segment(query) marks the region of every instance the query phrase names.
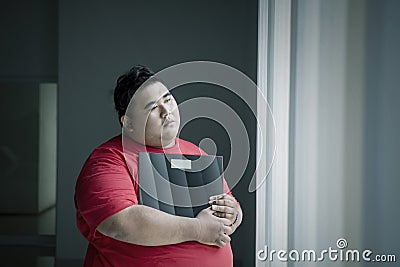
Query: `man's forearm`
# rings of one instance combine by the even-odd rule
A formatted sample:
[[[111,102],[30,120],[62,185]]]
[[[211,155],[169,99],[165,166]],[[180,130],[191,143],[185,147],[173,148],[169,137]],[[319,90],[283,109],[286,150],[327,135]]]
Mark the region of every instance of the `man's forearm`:
[[[122,241],[139,245],[150,246],[156,246],[174,244],[189,241],[197,240],[198,230],[198,223],[196,219],[171,215],[161,211],[142,205],[134,205],[117,213],[109,218],[99,226],[98,230],[102,233],[112,238]]]

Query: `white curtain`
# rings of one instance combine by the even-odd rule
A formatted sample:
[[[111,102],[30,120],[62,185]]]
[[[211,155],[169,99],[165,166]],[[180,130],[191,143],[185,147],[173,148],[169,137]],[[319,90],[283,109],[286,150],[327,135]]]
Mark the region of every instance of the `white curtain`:
[[[336,241],[340,238],[345,238],[351,247],[361,248],[362,199],[363,155],[364,63],[365,1],[329,0],[325,1],[311,0],[298,1],[290,0],[259,0],[259,61],[258,86],[268,97],[275,120],[276,130],[275,134],[276,154],[272,168],[267,180],[257,191],[257,236],[256,247],[258,251],[268,246],[269,250],[297,250],[312,249],[318,251],[331,247],[336,248]],[[331,266],[333,262],[281,262],[275,256],[274,261],[256,259],[257,266]],[[335,266],[342,266],[346,262],[334,262]]]

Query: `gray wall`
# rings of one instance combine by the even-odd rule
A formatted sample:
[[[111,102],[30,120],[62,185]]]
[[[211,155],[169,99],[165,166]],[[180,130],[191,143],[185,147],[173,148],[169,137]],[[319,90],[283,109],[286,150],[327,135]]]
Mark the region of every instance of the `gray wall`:
[[[76,228],[73,196],[75,182],[81,167],[90,152],[98,145],[114,135],[119,134],[120,130],[113,107],[112,93],[116,78],[135,64],[144,64],[156,71],[177,63],[196,60],[211,60],[227,64],[241,70],[255,81],[257,62],[257,1],[113,1],[74,1],[60,0],[59,5],[59,110],[57,213],[57,256],[59,260],[80,259],[84,257],[87,244]],[[242,226],[235,235],[233,245],[237,266],[254,266],[254,229],[255,203],[254,194],[247,193],[249,177],[244,179],[234,190],[247,216]],[[203,87],[207,89],[192,90],[194,95],[202,94],[223,97],[225,92]],[[200,138],[198,128],[183,132],[184,137],[195,142]],[[254,118],[249,117],[246,121],[252,136],[252,149],[254,149]],[[223,154],[228,154],[228,146],[225,142],[218,150]],[[176,97],[182,99],[191,98],[192,92]],[[240,114],[245,117],[249,114],[238,105]],[[255,166],[253,157],[248,172]],[[215,129],[209,135],[217,134],[219,130]]]
[[[0,82],[53,82],[57,80],[57,29],[58,25],[57,16],[57,1],[45,0],[34,1],[24,0],[18,0],[14,1],[2,1],[2,6],[0,10],[0,30],[1,34],[0,65]]]
[[[17,0],[15,1],[3,1],[0,11],[0,30],[2,38],[0,44],[0,91],[1,111],[0,119],[2,128],[0,146],[0,175],[2,192],[1,197],[2,205],[1,212],[14,214],[23,213],[33,214],[55,204],[55,176],[50,174],[45,179],[51,179],[50,190],[41,191],[45,188],[42,177],[38,177],[40,156],[54,158],[54,154],[47,154],[47,147],[54,152],[54,145],[51,141],[44,151],[44,145],[39,143],[39,135],[48,134],[51,127],[51,136],[54,137],[55,123],[55,104],[53,98],[43,99],[41,94],[40,83],[53,82],[57,80],[58,69],[57,62],[57,28],[58,22],[56,1],[44,0],[34,2],[27,0]],[[3,216],[3,222],[9,221],[11,227],[3,229],[3,233],[13,234],[18,233],[34,232],[26,217],[20,217],[21,224],[15,223],[15,218]],[[49,115],[53,120],[50,124],[43,121],[41,115]],[[53,115],[45,114],[51,106]],[[15,200],[17,193],[23,195]],[[56,89],[50,93],[55,96]],[[46,171],[50,169],[42,165]]]
[[[0,214],[38,214],[51,207],[55,207],[56,195],[56,122],[56,86],[48,84],[24,83],[20,84],[16,83],[0,84],[0,124],[7,127],[0,134]],[[21,194],[17,201],[10,202],[17,194]]]
[[[400,10],[400,2],[395,0],[376,1],[368,0],[366,42],[366,99],[365,136],[365,177],[364,190],[363,229],[364,247],[376,249],[377,253],[397,253],[397,263],[400,257],[400,232],[398,228],[400,221],[399,198],[400,180],[400,144],[399,140],[400,132],[400,122],[399,118],[400,110],[399,100],[400,96],[400,34],[399,30],[400,20],[399,14]]]
[[[55,198],[55,176],[51,172],[43,181],[43,176],[38,177],[40,158],[51,157],[50,162],[55,163],[53,143],[45,142],[54,154],[47,154],[47,149],[40,150],[45,147],[39,140],[42,133],[47,134],[50,126],[52,136],[55,132],[55,113],[45,115],[47,107],[55,108],[55,103],[52,98],[50,102],[40,97],[39,83],[56,82],[58,73],[58,18],[57,1],[49,0],[32,1],[28,0],[18,0],[14,1],[2,1],[0,11],[0,31],[1,35],[0,50],[1,130],[2,131],[0,145],[2,149],[0,156],[1,168],[0,175],[2,191],[2,206],[7,205],[8,212],[15,214],[2,214],[0,224],[2,228],[1,233],[3,242],[11,242],[19,237],[21,244],[33,241],[23,235],[50,234],[55,234],[55,209],[53,208],[34,216],[37,211],[54,204]],[[46,243],[47,248],[39,247],[47,241],[33,237],[36,246],[1,246],[0,255],[2,259],[2,266],[51,266],[52,258],[47,256],[51,256],[53,248]],[[52,126],[41,120],[41,114],[53,119]],[[11,174],[6,172],[14,167],[18,168]],[[21,211],[30,213],[27,215],[16,215]],[[48,164],[43,164],[44,169],[49,171]]]

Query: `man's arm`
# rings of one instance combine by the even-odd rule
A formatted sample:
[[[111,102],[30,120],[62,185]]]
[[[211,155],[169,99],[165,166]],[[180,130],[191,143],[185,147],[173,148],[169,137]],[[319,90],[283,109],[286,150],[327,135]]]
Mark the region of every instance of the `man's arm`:
[[[196,241],[204,244],[222,247],[231,241],[229,235],[232,231],[230,220],[212,215],[213,211],[209,208],[202,211],[194,218],[176,216],[142,205],[133,205],[109,217],[99,225],[98,231],[105,235],[118,240],[139,245],[148,246],[157,246],[181,243],[187,241]]]

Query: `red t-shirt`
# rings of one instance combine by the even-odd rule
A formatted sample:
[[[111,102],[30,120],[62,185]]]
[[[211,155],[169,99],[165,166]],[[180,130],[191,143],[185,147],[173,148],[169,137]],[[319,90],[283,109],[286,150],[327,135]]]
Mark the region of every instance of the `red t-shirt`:
[[[75,196],[77,223],[79,229],[83,235],[89,242],[85,262],[85,267],[97,267],[101,266],[126,267],[146,266],[153,267],[157,266],[172,267],[193,267],[197,266],[206,267],[226,267],[233,266],[233,256],[229,242],[224,248],[201,244],[197,242],[185,242],[173,245],[157,246],[144,246],[127,243],[103,235],[96,229],[103,221],[112,215],[130,206],[138,204],[137,164],[138,152],[145,152],[175,154],[200,155],[205,154],[202,150],[193,144],[177,137],[175,146],[163,150],[158,148],[146,147],[133,142],[133,148],[130,148],[128,160],[133,176],[128,169],[124,155],[121,134],[111,139],[94,150],[84,165],[76,183]],[[224,191],[228,193],[229,189],[224,180]]]

